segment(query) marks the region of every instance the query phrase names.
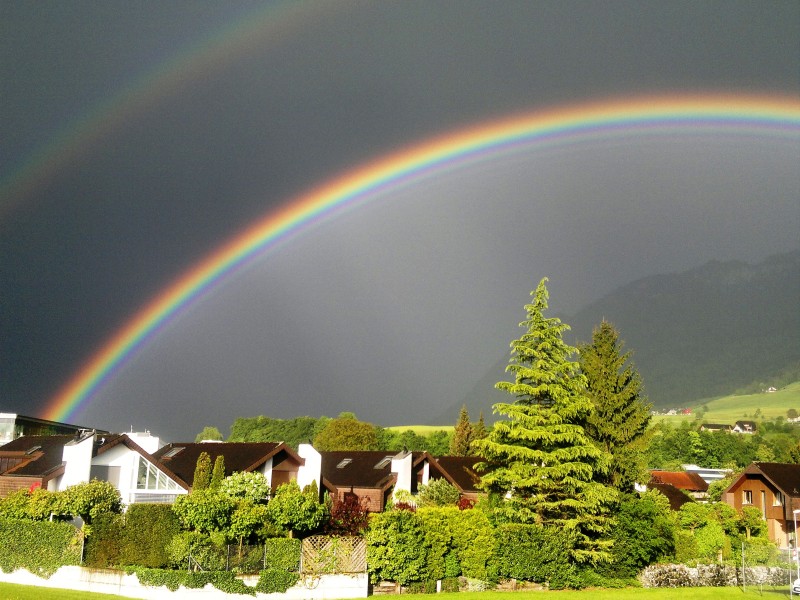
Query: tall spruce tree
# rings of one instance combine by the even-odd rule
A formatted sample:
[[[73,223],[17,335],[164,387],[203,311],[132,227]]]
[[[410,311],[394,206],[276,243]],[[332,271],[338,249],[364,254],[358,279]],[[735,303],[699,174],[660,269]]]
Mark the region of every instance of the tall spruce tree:
[[[593,406],[585,394],[585,378],[580,374],[578,365],[568,359],[576,350],[563,342],[563,333],[569,327],[556,318],[545,318],[544,313],[548,306],[547,280],[543,279],[532,293],[533,302],[525,306],[528,318],[519,325],[528,331],[511,343],[512,355],[507,371],[514,374],[514,382],[500,382],[495,386],[515,397],[514,402],[494,404],[494,412],[506,418],[497,421],[488,437],[474,442],[474,446],[485,460],[481,485],[485,490],[502,498],[495,510],[501,520],[520,523],[539,523],[574,532],[576,543],[570,552],[578,562],[606,561],[610,558],[610,509],[617,498],[617,491],[597,479],[605,473],[610,457],[587,436],[582,425]]]
[[[633,492],[635,483],[646,482],[646,454],[651,407],[644,396],[642,378],[630,360],[630,352],[622,353],[624,343],[619,338],[619,334],[612,324],[604,321],[594,329],[592,343],[579,346],[579,364],[587,382],[587,394],[593,404],[593,411],[589,414],[585,426],[586,433],[604,450],[613,456],[610,467],[602,480],[623,492]]]
[[[468,411],[465,405],[462,405],[459,415],[459,419],[454,428],[453,435],[450,446],[450,454],[453,456],[468,456],[470,452],[470,446],[473,439],[473,430]]]

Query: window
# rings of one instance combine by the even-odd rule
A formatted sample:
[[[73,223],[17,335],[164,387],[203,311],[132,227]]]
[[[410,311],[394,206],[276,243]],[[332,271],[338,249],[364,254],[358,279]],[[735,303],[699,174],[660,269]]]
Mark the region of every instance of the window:
[[[139,456],[139,465],[137,479],[137,490],[176,490],[180,489],[177,483],[170,479],[162,472],[143,458]]]
[[[390,464],[393,458],[394,457],[390,455],[385,457],[375,464],[374,468],[377,469],[382,469],[384,468]]]
[[[783,496],[781,492],[777,490],[774,494],[773,499],[773,506],[783,506],[784,504]]]
[[[175,456],[179,453],[184,450],[184,447],[173,447],[162,456],[163,459],[166,459],[171,458]]]
[[[752,491],[750,490],[744,490],[743,493],[743,504],[746,504],[751,505],[753,502],[753,498]]]
[[[345,458],[337,464],[337,469],[342,469],[349,465],[352,461],[352,459],[350,458]]]

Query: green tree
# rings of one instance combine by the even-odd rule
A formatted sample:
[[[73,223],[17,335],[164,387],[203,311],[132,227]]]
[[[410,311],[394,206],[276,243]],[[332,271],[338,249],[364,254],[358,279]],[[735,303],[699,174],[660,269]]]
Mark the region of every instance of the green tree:
[[[460,498],[460,494],[458,490],[445,479],[433,479],[426,485],[421,485],[418,494],[418,505],[422,507],[456,505]]]
[[[212,472],[212,467],[210,455],[204,451],[200,453],[200,454],[197,460],[193,478],[192,492],[200,491],[208,489],[210,485]]]
[[[273,497],[267,505],[266,515],[274,523],[280,527],[289,531],[291,535],[298,534],[302,535],[317,529],[329,518],[328,507],[319,501],[319,492],[315,483],[308,485],[301,491],[295,480],[277,487]]]
[[[563,341],[563,332],[569,328],[558,319],[545,317],[548,294],[544,278],[532,293],[533,302],[525,306],[528,318],[519,325],[527,330],[521,338],[512,342],[512,356],[507,370],[515,375],[515,382],[499,382],[496,387],[512,395],[515,402],[494,404],[494,411],[506,418],[496,422],[489,436],[474,443],[484,460],[481,486],[488,492],[507,499],[498,503],[495,512],[501,520],[508,522],[545,524],[576,531],[577,544],[571,553],[578,562],[608,560],[610,508],[617,498],[617,492],[597,479],[606,475],[610,458],[609,454],[596,446],[586,434],[582,425],[593,406],[584,393],[585,379],[576,364],[568,359],[576,351]]]
[[[179,495],[173,504],[173,511],[185,529],[202,533],[208,533],[225,531],[229,526],[231,515],[235,507],[235,502],[226,495],[214,490],[203,489],[205,490],[196,490],[187,495]]]
[[[352,413],[344,413],[338,417],[329,421],[314,439],[314,447],[321,451],[362,451],[377,450],[379,445],[377,431],[373,424],[357,420]]]
[[[122,505],[120,493],[110,482],[94,479],[87,482],[68,487],[64,492],[66,499],[66,504],[73,515],[80,516],[86,524],[91,524],[93,519],[102,514],[121,513]]]
[[[586,392],[594,407],[584,425],[587,435],[612,457],[609,471],[602,476],[602,481],[623,492],[632,493],[636,483],[647,481],[646,455],[648,426],[650,421],[650,404],[645,401],[641,377],[630,361],[630,352],[622,353],[623,343],[618,338],[618,333],[611,323],[603,321],[600,326],[594,329],[592,342],[579,348],[579,364],[587,383]]]
[[[209,489],[218,489],[225,477],[225,470],[224,457],[221,453],[215,459],[210,481],[209,485]]]
[[[483,439],[488,436],[488,430],[485,423],[485,420],[483,411],[480,411],[479,415],[479,419],[477,423],[473,424],[472,429],[473,440]]]
[[[473,440],[473,427],[470,421],[468,410],[465,405],[462,405],[457,423],[455,425],[450,447],[450,455],[455,456],[468,456],[470,453],[470,447]]]
[[[270,486],[268,480],[262,473],[256,472],[235,472],[221,482],[220,491],[227,496],[234,499],[242,499],[247,500],[255,504],[264,504],[268,501],[270,494]]]
[[[218,441],[222,441],[223,437],[221,433],[217,427],[213,426],[207,426],[195,437],[195,442],[201,442],[205,440]]]

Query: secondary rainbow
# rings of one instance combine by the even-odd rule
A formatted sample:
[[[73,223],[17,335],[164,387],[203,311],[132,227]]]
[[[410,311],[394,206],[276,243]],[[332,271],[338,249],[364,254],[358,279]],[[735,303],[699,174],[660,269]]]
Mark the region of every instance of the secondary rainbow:
[[[409,147],[352,170],[287,203],[283,209],[273,212],[214,252],[172,284],[142,309],[93,355],[77,373],[50,401],[41,417],[66,422],[77,414],[129,358],[174,315],[234,270],[267,250],[303,226],[340,208],[376,197],[382,189],[455,165],[459,165],[520,146],[598,139],[610,135],[708,130],[748,134],[773,134],[800,141],[800,99],[785,97],[704,95],[700,96],[648,97],[563,107],[516,116],[463,129]]]

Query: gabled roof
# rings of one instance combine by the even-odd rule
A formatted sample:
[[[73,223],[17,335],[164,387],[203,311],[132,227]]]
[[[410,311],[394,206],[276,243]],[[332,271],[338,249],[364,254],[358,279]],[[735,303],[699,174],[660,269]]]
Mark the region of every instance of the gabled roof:
[[[321,461],[321,476],[326,485],[337,488],[348,487],[385,489],[394,483],[396,476],[391,470],[391,460],[399,455],[390,451],[320,451]]]
[[[702,423],[700,428],[704,430],[715,431],[731,431],[733,426],[726,424]]]
[[[703,480],[697,473],[678,471],[678,472],[654,470],[651,473],[651,483],[656,484],[668,484],[673,486],[678,489],[695,492],[706,492],[708,489],[708,483]]]
[[[110,434],[106,435],[97,435],[96,437],[93,456],[99,456],[117,446],[122,445],[139,454],[183,488],[188,490],[190,486],[182,477],[174,472],[154,456],[150,454],[125,434]]]
[[[447,479],[463,493],[476,493],[480,492],[477,486],[480,480],[480,476],[476,471],[474,467],[477,463],[484,462],[481,457],[444,456],[434,459]]]
[[[282,442],[209,442],[204,443],[175,443],[164,446],[152,455],[158,462],[191,486],[198,458],[202,452],[208,453],[213,464],[218,456],[224,456],[225,476],[238,472],[248,472],[258,470],[271,458],[275,459],[273,466],[288,458],[300,465],[304,464],[304,459],[297,455],[292,449]]]
[[[758,462],[754,462],[744,469],[744,475],[762,474],[770,483],[787,496],[796,498],[800,496],[800,464]],[[729,488],[734,486],[736,481]]]
[[[24,436],[11,441],[0,448],[0,462],[5,468],[0,474],[7,475],[37,477],[47,477],[63,467],[63,450],[65,445],[75,440],[75,435],[47,435],[45,436]]]
[[[738,429],[741,431],[747,431],[754,432],[757,426],[756,422],[752,421],[744,420],[740,420],[735,422],[733,429]]]
[[[694,502],[694,500],[671,484],[659,483],[651,482],[647,484],[647,489],[653,489],[657,490],[666,496],[669,502],[671,509],[676,511],[679,510],[682,505],[690,502]]]

